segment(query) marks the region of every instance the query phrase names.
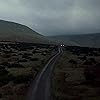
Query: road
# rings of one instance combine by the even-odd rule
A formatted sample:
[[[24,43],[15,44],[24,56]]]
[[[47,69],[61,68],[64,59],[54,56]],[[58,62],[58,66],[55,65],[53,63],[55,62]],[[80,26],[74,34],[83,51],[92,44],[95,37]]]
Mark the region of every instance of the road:
[[[62,48],[59,48],[58,53],[51,58],[45,66],[41,72],[42,73],[39,73],[33,82],[29,92],[28,95],[28,96],[27,100],[51,100],[51,91],[50,93],[51,89],[50,86],[51,88],[51,84],[49,83],[51,83],[51,79],[54,66],[55,62],[56,62],[60,55],[63,51],[62,52]]]

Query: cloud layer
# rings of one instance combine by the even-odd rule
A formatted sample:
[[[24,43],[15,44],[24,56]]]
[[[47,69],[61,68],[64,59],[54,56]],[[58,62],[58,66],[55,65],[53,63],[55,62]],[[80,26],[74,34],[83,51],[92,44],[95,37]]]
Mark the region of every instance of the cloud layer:
[[[100,7],[100,0],[0,0],[0,19],[9,20],[9,21],[13,21],[27,25],[32,28],[32,29],[37,31],[44,35],[51,35],[62,34],[66,34],[87,33],[100,32],[100,11],[99,13]]]

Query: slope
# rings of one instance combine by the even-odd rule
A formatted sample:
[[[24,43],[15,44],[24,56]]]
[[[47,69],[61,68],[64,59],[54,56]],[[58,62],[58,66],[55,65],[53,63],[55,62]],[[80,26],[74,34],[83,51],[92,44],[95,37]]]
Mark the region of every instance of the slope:
[[[28,27],[27,26],[12,22],[1,20],[0,21],[0,41],[12,41],[23,42],[27,42],[42,43],[46,43],[47,42],[48,43],[49,42],[45,37],[34,31]]]

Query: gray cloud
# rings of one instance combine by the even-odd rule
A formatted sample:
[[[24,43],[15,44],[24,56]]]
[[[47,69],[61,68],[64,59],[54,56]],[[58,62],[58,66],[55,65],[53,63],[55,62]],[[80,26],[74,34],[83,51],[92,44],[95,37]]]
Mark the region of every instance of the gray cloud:
[[[0,17],[1,19],[13,21],[27,25],[33,29],[34,29],[44,35],[62,34],[81,33],[85,33],[100,32],[100,12],[99,14],[100,6],[100,0],[0,0]]]

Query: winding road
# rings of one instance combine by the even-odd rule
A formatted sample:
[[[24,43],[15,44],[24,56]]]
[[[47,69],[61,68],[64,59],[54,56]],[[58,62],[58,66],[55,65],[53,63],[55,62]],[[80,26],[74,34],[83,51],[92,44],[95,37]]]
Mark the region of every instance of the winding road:
[[[32,85],[28,94],[28,96],[27,100],[51,100],[52,99],[51,96],[51,87],[50,89],[51,85],[51,79],[54,66],[55,62],[56,62],[60,55],[63,51],[61,47],[59,47],[58,50],[58,52],[50,59],[41,72],[42,73],[39,73],[33,82]]]

